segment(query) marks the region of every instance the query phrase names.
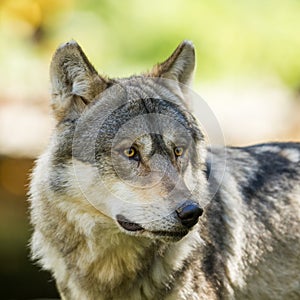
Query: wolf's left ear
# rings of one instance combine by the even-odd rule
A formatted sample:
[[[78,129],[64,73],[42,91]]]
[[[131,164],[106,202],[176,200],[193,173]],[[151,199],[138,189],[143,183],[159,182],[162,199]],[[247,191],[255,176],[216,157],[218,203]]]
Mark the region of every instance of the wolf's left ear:
[[[75,41],[71,41],[64,44],[57,49],[52,59],[50,70],[50,76],[52,88],[52,103],[51,103],[56,119],[61,120],[67,116],[74,117],[78,116],[85,108],[92,101],[108,86],[109,82],[106,78],[101,77],[89,61],[79,45]]]
[[[183,41],[176,49],[169,58],[162,63],[158,64],[154,67],[150,73],[150,76],[156,77],[160,77],[169,79],[174,80],[185,85],[190,85],[192,81],[195,67],[195,51],[192,41]]]

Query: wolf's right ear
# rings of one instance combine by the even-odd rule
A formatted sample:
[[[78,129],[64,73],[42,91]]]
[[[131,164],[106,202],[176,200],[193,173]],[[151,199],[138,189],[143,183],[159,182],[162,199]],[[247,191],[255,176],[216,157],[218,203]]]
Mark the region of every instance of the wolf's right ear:
[[[146,75],[153,77],[157,77],[169,79],[163,83],[176,94],[185,101],[184,103],[188,104],[189,100],[189,86],[191,85],[193,78],[195,66],[195,50],[192,42],[187,40],[180,43],[173,53],[165,61],[154,66],[152,70]]]
[[[168,59],[163,62],[156,65],[151,71],[150,75],[156,77],[160,77],[173,80],[180,83],[188,86],[191,84],[195,67],[195,50],[192,42],[186,40],[179,44],[178,46]]]
[[[64,44],[57,49],[52,59],[50,70],[50,76],[52,88],[52,99],[51,105],[57,120],[61,120],[68,115],[75,117],[81,113],[89,103],[93,101],[103,90],[107,88],[109,81],[105,78],[99,76],[96,70],[88,60],[86,56],[78,44],[74,41],[69,42]]]

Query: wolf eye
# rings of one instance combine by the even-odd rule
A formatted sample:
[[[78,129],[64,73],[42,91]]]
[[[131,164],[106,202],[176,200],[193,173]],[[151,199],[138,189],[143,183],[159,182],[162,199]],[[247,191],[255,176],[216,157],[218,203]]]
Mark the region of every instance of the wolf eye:
[[[182,147],[175,147],[174,149],[174,153],[176,157],[182,156],[184,152],[184,148]]]
[[[123,152],[125,156],[129,158],[133,158],[137,153],[136,149],[132,147],[125,149]]]

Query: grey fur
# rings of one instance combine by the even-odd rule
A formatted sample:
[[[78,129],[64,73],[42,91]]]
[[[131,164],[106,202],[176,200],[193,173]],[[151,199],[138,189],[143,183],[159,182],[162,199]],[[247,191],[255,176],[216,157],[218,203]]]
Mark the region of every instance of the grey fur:
[[[272,143],[243,148],[209,148],[197,122],[187,109],[188,90],[195,64],[194,48],[191,42],[182,42],[167,61],[155,66],[149,73],[124,79],[109,79],[97,74],[76,42],[70,42],[60,47],[54,55],[51,66],[52,104],[57,124],[47,150],[38,160],[32,176],[30,195],[31,216],[34,232],[31,243],[33,256],[43,268],[52,272],[62,299],[187,299],[300,299],[300,214],[299,210],[300,192],[300,143]],[[204,212],[195,226],[189,228],[181,222],[178,212],[188,205],[205,205]],[[135,146],[136,156],[129,159],[124,157],[123,150]],[[179,145],[185,152],[177,157],[174,152]],[[226,163],[225,176],[219,176]]]

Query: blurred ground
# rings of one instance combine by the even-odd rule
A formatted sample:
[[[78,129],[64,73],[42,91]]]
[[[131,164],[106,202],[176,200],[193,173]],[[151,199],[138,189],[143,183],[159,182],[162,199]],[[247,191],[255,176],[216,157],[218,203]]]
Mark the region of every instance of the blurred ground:
[[[13,158],[5,156],[0,156],[0,238],[0,263],[1,299],[30,299],[42,297],[57,297],[57,295],[53,281],[48,273],[40,271],[29,260],[29,252],[28,243],[30,236],[30,227],[27,220],[28,212],[28,208],[25,201],[25,192],[27,191],[28,177],[28,172],[32,167],[33,163],[33,159],[17,158]]]
[[[228,0],[196,1],[164,1],[154,0],[146,4],[136,0],[121,1],[113,0],[62,1],[54,0],[0,0],[0,198],[0,281],[1,299],[57,298],[54,284],[47,273],[39,271],[28,259],[28,242],[30,234],[26,197],[28,178],[34,159],[46,146],[53,124],[49,107],[49,95],[48,68],[52,53],[59,44],[74,38],[80,43],[100,73],[116,76],[124,76],[149,69],[156,62],[164,60],[183,38],[193,40],[196,47],[198,62],[194,88],[209,105],[219,121],[227,144],[244,145],[260,142],[300,140],[300,57],[300,2],[295,0],[282,1],[278,0],[255,1],[243,0],[237,2]],[[194,113],[200,116],[199,106],[193,102]]]

